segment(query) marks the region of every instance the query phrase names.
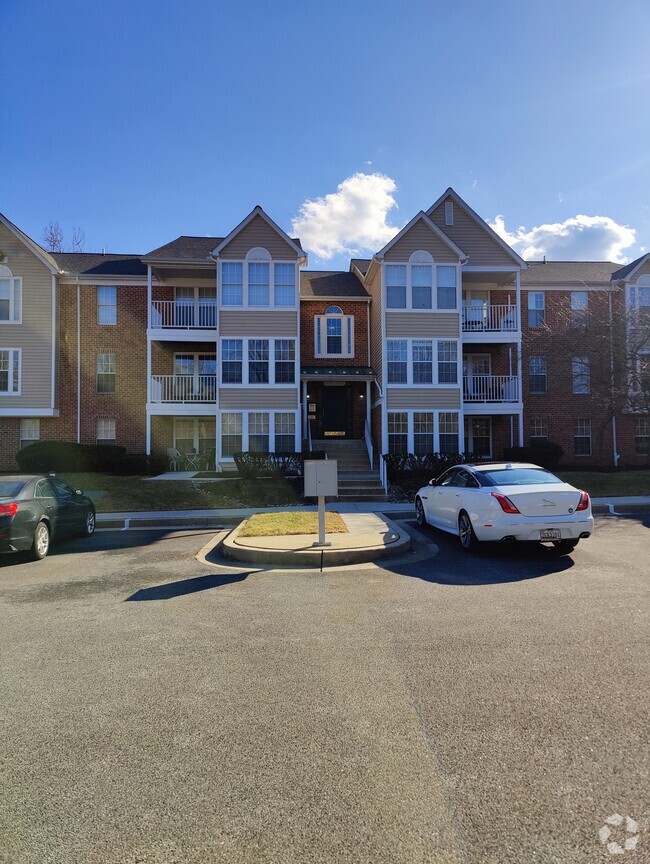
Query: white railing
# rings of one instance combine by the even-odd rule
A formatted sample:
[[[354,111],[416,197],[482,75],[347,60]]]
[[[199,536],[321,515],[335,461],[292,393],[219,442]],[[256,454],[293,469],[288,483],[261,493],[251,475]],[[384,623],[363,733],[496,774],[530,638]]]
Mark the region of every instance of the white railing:
[[[164,402],[175,403],[216,402],[217,376],[213,374],[200,374],[198,375],[153,375],[151,381],[151,402],[156,403]]]
[[[505,304],[487,305],[477,306],[464,306],[462,310],[462,331],[467,332],[512,332],[518,330],[518,321],[517,306]]]
[[[463,401],[468,402],[487,402],[492,403],[519,402],[519,380],[517,376],[507,375],[472,375],[463,377]]]
[[[364,437],[366,446],[368,453],[370,468],[372,470],[374,466],[374,458],[372,440],[369,423],[366,418],[364,429]]]
[[[155,329],[215,329],[217,320],[217,304],[215,298],[201,298],[197,301],[193,300],[153,300],[150,312],[150,328]]]

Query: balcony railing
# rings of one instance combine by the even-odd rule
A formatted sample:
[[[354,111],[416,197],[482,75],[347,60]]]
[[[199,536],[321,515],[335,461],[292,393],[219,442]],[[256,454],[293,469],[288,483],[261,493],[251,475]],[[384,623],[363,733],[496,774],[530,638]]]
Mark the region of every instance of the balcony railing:
[[[197,301],[191,300],[158,300],[152,301],[150,313],[150,325],[152,329],[216,329],[217,315],[217,301],[213,298],[201,298]]]
[[[518,377],[509,375],[475,375],[463,377],[463,401],[473,403],[499,403],[518,402],[520,390]]]
[[[512,332],[518,330],[518,315],[516,306],[504,304],[491,305],[464,306],[462,310],[462,332]]]
[[[208,403],[216,401],[217,376],[213,374],[200,374],[198,375],[153,375],[151,381],[151,403]]]

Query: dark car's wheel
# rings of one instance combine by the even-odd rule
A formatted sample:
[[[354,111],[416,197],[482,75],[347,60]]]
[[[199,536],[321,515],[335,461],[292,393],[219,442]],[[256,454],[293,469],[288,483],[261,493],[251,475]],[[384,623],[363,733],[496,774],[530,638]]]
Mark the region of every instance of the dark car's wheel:
[[[31,552],[33,557],[38,560],[45,558],[48,553],[50,545],[50,533],[49,528],[46,522],[40,521],[37,526],[34,533],[34,539]]]
[[[573,551],[577,546],[579,541],[576,539],[572,539],[570,540],[564,540],[554,541],[553,545],[556,551],[560,554],[567,554]]]
[[[470,519],[468,515],[465,511],[461,511],[458,522],[459,533],[459,537],[461,545],[466,552],[472,553],[477,551],[480,542],[476,536]]]
[[[423,504],[420,498],[417,498],[415,503],[416,517],[416,521],[419,528],[423,528],[428,524],[424,510]]]
[[[81,532],[82,536],[86,537],[90,537],[95,532],[96,524],[96,515],[94,509],[90,508],[86,516],[84,526]]]

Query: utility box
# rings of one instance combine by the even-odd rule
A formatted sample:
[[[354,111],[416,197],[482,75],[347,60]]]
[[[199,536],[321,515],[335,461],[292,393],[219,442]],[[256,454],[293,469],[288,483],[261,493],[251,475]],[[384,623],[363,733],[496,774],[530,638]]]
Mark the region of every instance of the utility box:
[[[305,460],[304,465],[304,494],[308,497],[334,496],[338,495],[337,460]]]

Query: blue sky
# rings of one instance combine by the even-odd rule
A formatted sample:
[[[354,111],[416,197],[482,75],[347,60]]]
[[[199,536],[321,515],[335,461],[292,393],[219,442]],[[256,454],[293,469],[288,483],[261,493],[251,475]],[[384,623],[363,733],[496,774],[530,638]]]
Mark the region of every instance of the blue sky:
[[[181,234],[226,234],[258,202],[287,231],[294,218],[312,248],[310,267],[346,267],[350,251],[364,254],[452,185],[489,222],[501,215],[500,229],[523,251],[555,257],[635,257],[650,244],[650,55],[647,45],[650,5],[646,0],[547,0],[543,2],[454,0],[300,3],[114,0],[99,2],[2,0],[0,14],[3,49],[0,58],[0,210],[37,240],[49,219],[59,220],[69,243],[73,224],[84,228],[86,251],[145,252]]]

